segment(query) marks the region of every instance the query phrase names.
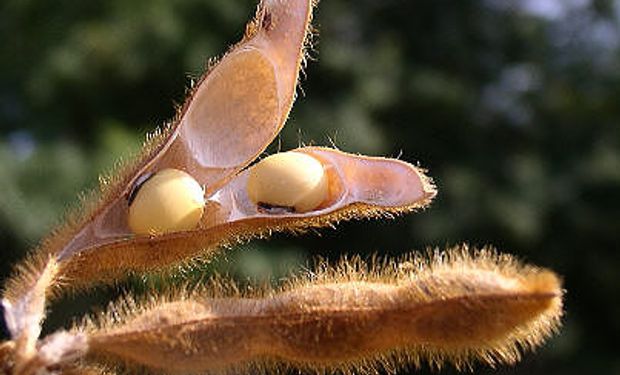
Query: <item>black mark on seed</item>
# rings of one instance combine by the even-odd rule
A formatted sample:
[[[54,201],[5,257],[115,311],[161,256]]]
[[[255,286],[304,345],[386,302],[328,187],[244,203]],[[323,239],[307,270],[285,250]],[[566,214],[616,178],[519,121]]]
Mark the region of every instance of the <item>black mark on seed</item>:
[[[262,213],[270,214],[274,215],[281,214],[288,214],[295,213],[296,211],[294,207],[286,206],[282,206],[272,205],[267,203],[261,202],[260,201],[257,205],[258,207],[258,211]]]
[[[127,202],[129,207],[135,199],[137,194],[140,189],[149,179],[153,177],[154,173],[147,173],[137,178],[132,187],[126,196]]]

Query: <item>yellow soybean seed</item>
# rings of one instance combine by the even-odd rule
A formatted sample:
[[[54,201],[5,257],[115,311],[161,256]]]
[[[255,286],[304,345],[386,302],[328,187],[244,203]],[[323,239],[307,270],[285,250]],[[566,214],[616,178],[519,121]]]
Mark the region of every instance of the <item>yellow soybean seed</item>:
[[[272,155],[262,160],[250,169],[247,187],[247,192],[250,199],[255,204],[265,206],[291,208],[298,212],[306,212],[317,208],[328,197],[328,179],[322,164],[315,158],[307,154],[296,152],[285,152]]]
[[[128,219],[129,228],[136,234],[162,234],[177,231],[190,230],[196,227],[202,216],[205,204],[204,191],[198,182],[191,176],[183,171],[175,169],[165,169],[158,172],[146,180],[142,185],[138,187],[133,197],[130,197]]]

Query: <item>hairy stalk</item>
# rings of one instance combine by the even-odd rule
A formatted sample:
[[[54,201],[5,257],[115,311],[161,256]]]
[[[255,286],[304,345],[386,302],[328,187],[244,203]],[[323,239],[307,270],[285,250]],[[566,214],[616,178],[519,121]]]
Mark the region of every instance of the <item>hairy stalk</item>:
[[[9,289],[13,293],[5,293],[2,303],[6,324],[13,341],[13,358],[16,374],[21,373],[29,361],[36,356],[37,350],[36,346],[41,330],[41,325],[45,317],[46,298],[58,270],[57,262],[51,256],[27,264],[19,273],[20,277],[9,284]]]
[[[311,279],[298,280],[277,293],[267,291],[261,298],[212,296],[207,298],[198,293],[154,302],[142,307],[131,303],[110,308],[116,322],[105,320],[83,329],[88,333],[90,357],[176,373],[227,372],[248,365],[261,368],[283,365],[314,371],[365,369],[380,367],[393,368],[403,361],[418,364],[425,360],[438,367],[447,362],[460,368],[469,366],[474,360],[490,364],[515,362],[520,357],[519,348],[530,349],[538,345],[557,328],[562,311],[560,281],[552,272],[519,264],[508,258],[484,251],[472,257],[461,251],[453,251],[447,255],[437,256],[430,264],[413,257],[400,263],[400,269],[377,266],[367,271],[356,261],[345,261],[336,269],[325,268]],[[126,316],[118,319],[121,309]]]

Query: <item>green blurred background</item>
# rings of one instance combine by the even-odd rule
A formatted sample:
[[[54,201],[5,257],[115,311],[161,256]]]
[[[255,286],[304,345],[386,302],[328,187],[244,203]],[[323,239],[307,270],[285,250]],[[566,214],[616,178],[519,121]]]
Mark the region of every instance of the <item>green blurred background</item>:
[[[323,0],[315,16],[320,35],[300,95],[287,126],[272,148],[290,149],[300,144],[336,145],[345,151],[397,157],[428,167],[441,193],[428,211],[390,221],[359,221],[295,238],[283,235],[237,247],[203,272],[224,271],[246,282],[274,282],[318,254],[334,260],[341,253],[369,255],[375,252],[392,256],[429,246],[442,248],[464,242],[479,246],[490,244],[532,263],[552,268],[565,277],[567,311],[562,332],[535,354],[527,354],[521,364],[492,371],[478,366],[481,374],[620,374],[620,355],[616,346],[620,333],[620,254],[620,0]],[[60,220],[63,211],[76,202],[76,193],[95,186],[97,175],[112,166],[117,158],[136,151],[145,133],[174,116],[174,105],[182,102],[190,77],[199,77],[207,58],[222,54],[229,44],[241,38],[246,20],[254,14],[253,0],[38,0],[1,0],[0,17],[0,280],[7,277],[13,264]],[[120,293],[121,286],[78,297],[53,310],[47,329],[54,329]]]

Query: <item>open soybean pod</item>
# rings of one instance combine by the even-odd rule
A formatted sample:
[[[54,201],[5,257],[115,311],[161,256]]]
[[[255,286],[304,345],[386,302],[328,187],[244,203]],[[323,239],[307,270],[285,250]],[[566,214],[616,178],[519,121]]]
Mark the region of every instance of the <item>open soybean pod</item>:
[[[343,219],[387,215],[410,211],[428,204],[435,194],[434,187],[419,168],[397,160],[350,155],[334,150],[318,148],[298,149],[297,153],[313,160],[324,184],[320,198],[309,206],[275,207],[269,202],[252,201],[248,195],[248,174],[260,167],[260,163],[248,171],[244,169],[268,146],[284,125],[294,99],[299,72],[305,53],[313,5],[312,0],[264,0],[259,6],[254,20],[248,25],[245,37],[211,68],[193,89],[172,125],[145,145],[142,157],[104,185],[100,198],[66,227],[58,231],[44,242],[42,254],[50,254],[58,263],[58,276],[68,281],[65,285],[76,288],[125,276],[129,273],[157,270],[202,256],[206,256],[221,245],[282,230],[296,230],[327,225]],[[291,169],[307,170],[302,166],[292,165]],[[293,189],[292,194],[304,194]]]
[[[65,273],[75,280],[91,280],[113,276],[124,271],[153,269],[195,255],[200,249],[213,248],[219,245],[267,234],[272,231],[297,231],[312,227],[322,227],[339,221],[353,218],[389,216],[411,211],[426,206],[435,195],[434,187],[419,169],[399,160],[353,155],[329,148],[309,147],[295,150],[316,160],[325,171],[327,189],[319,204],[308,212],[297,212],[291,207],[266,207],[253,201],[248,194],[248,179],[253,170],[260,167],[260,163],[239,174],[221,189],[209,198],[204,215],[197,229],[190,231],[176,232],[155,236],[139,236],[126,240],[107,244],[83,253],[74,261],[69,263],[72,267]]]

